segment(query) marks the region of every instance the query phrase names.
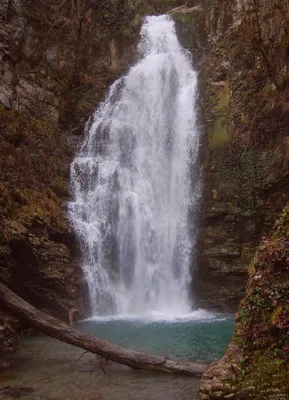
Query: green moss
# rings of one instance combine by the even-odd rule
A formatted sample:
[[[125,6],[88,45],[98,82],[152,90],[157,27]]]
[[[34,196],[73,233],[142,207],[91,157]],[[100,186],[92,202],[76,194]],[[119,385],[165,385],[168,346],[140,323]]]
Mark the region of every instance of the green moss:
[[[269,173],[276,161],[274,153],[269,151],[263,154],[254,146],[248,146],[240,145],[236,142],[230,143],[223,145],[222,149],[218,151],[217,157],[219,161],[218,170],[221,180],[226,186],[226,190],[228,199],[231,203],[240,208],[244,216],[251,216],[257,213],[259,204],[259,197],[268,186],[267,177]]]
[[[289,237],[289,206],[287,206],[283,211],[280,216],[276,223],[275,229],[273,237],[276,239],[278,239],[283,236]]]
[[[44,136],[54,136],[55,132],[55,126],[52,122],[45,119],[33,119],[32,122],[32,129],[38,133]]]
[[[217,103],[214,108],[214,109],[219,111],[222,110],[226,112],[228,110],[230,98],[230,92],[229,88],[228,83],[226,80],[224,83],[223,81],[222,87],[218,94],[218,99]]]
[[[191,23],[194,19],[194,18],[193,14],[187,13],[183,15],[181,21],[182,24],[187,24]]]
[[[224,146],[225,144],[229,142],[230,138],[230,135],[228,125],[225,117],[223,116],[222,116],[217,119],[213,128],[211,132],[209,132],[209,147],[213,149]]]
[[[288,392],[289,387],[288,382],[288,370],[289,364],[283,360],[273,359],[265,355],[260,351],[253,353],[252,360],[254,367],[239,375],[238,392],[244,395],[246,394],[251,397],[253,393],[255,400],[274,399],[282,399],[284,395]]]
[[[5,160],[0,169],[0,213],[2,217],[1,224],[2,236],[0,240],[0,245],[5,245],[15,238],[26,234],[25,229],[31,226],[38,219],[44,224],[58,228],[66,227],[66,221],[62,214],[60,201],[50,188],[50,184],[61,196],[67,195],[67,176],[68,154],[65,136],[59,134],[55,125],[46,119],[33,118],[29,115],[13,110],[7,110],[0,106],[0,116],[4,134],[0,138],[0,159]],[[19,131],[24,139],[22,142],[14,139],[18,137]]]
[[[266,399],[275,400],[284,400],[289,391],[289,361],[288,357],[289,345],[289,306],[288,302],[289,284],[289,271],[288,267],[289,251],[289,237],[275,234],[278,227],[287,225],[289,221],[289,203],[280,216],[270,237],[262,242],[250,268],[250,275],[245,298],[241,302],[236,318],[235,330],[233,338],[224,358],[220,363],[220,373],[215,387],[214,382],[210,390],[210,399],[214,397],[217,390],[220,399],[228,395],[228,398],[262,400]]]
[[[135,23],[135,19],[137,14],[137,7],[132,4],[129,0],[118,0],[114,1],[110,0],[105,2],[101,5],[101,23],[107,37],[118,37],[116,35],[127,36],[129,31],[130,33],[134,27],[133,20]]]
[[[282,213],[271,238],[262,244],[253,264],[246,296],[241,305],[239,310],[234,338],[243,349],[243,355],[248,359],[248,368],[245,374],[238,377],[239,392],[243,392],[251,384],[257,396],[256,400],[266,398],[265,392],[272,393],[277,390],[284,394],[288,388],[288,359],[289,339],[288,335],[289,319],[288,293],[289,289],[289,277],[287,271],[287,262],[289,253],[288,246],[288,239],[283,236],[276,239],[275,233],[278,226],[287,224],[289,219],[289,204]]]
[[[209,146],[213,149],[217,148],[222,147],[229,142],[231,137],[229,124],[227,116],[229,112],[230,92],[228,82],[224,81],[221,86],[214,87],[214,92],[211,97],[210,102],[210,106],[214,104],[213,108],[212,106],[213,112],[214,125],[209,131]]]

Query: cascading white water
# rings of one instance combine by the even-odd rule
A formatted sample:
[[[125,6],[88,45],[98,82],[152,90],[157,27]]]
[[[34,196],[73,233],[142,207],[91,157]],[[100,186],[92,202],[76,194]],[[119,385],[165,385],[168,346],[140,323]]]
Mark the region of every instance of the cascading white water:
[[[144,315],[153,312],[180,316],[189,313],[192,307],[189,290],[196,237],[196,211],[200,197],[200,173],[198,169],[199,133],[196,124],[196,106],[197,76],[191,65],[190,56],[181,46],[177,38],[173,20],[167,16],[152,16],[146,18],[141,31],[140,60],[127,74],[112,85],[106,99],[96,111],[81,148],[71,167],[71,179],[74,197],[70,205],[70,215],[79,238],[83,252],[84,270],[89,288],[93,315],[124,314]]]

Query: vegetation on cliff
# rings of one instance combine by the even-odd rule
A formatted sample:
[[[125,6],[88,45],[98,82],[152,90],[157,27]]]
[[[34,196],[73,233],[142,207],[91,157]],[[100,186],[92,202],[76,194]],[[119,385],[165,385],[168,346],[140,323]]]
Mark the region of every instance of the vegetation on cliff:
[[[231,343],[223,359],[208,369],[203,378],[200,394],[202,399],[215,399],[219,398],[246,399],[253,398],[257,400],[270,399],[285,399],[289,391],[288,381],[289,375],[289,361],[288,357],[289,345],[289,304],[288,300],[289,284],[289,205],[287,205],[276,224],[270,237],[263,240],[249,270],[250,275],[245,298],[241,303],[236,318],[235,332]]]
[[[265,0],[248,0],[239,2],[224,2],[204,1],[207,12],[207,26],[209,34],[209,47],[211,56],[208,61],[206,71],[208,81],[207,88],[209,96],[206,111],[209,129],[209,143],[212,161],[219,172],[216,176],[221,184],[219,196],[223,197],[241,209],[242,213],[253,214],[262,214],[262,207],[271,186],[282,179],[288,170],[288,133],[289,111],[288,104],[289,78],[287,66],[288,58],[288,23],[289,13],[287,1],[272,2]],[[277,204],[279,213],[286,203],[286,199]]]
[[[289,165],[288,150],[288,93],[289,88],[288,61],[288,24],[289,12],[287,2],[282,0],[273,2],[268,0],[225,1],[203,0],[203,7],[206,20],[207,44],[207,53],[202,74],[204,82],[204,115],[207,134],[207,151],[205,155],[205,176],[204,205],[205,225],[201,235],[204,249],[200,274],[204,271],[203,288],[209,296],[213,291],[217,308],[220,301],[239,303],[244,294],[248,266],[262,237],[270,232],[278,215],[289,200],[288,184],[289,180],[288,169]]]
[[[246,271],[255,248],[261,237],[268,234],[277,216],[288,202],[288,109],[289,79],[287,64],[288,60],[288,25],[289,9],[286,1],[249,0],[239,2],[205,1],[210,54],[206,67],[208,100],[205,106],[209,134],[208,143],[210,151],[207,161],[207,178],[206,204],[212,215],[208,221],[206,244],[210,243],[219,247],[222,241],[226,241],[225,249],[234,241],[239,247],[239,258],[231,259],[229,268],[233,273],[235,263],[239,271]],[[269,239],[264,239],[249,269],[249,281],[245,297],[240,306],[236,319],[235,333],[231,344],[222,360],[209,368],[204,376],[200,391],[202,399],[230,398],[235,399],[285,399],[288,394],[288,323],[289,319],[288,296],[288,208],[287,204]],[[216,251],[211,251],[209,259],[213,269]],[[238,229],[234,229],[233,223],[238,221]]]
[[[70,253],[76,247],[63,209],[68,198],[68,172],[70,160],[87,119],[111,82],[130,65],[136,54],[136,37],[144,13],[159,13],[181,5],[184,1],[137,0],[96,1],[39,1],[13,0],[0,7],[0,53],[2,81],[0,87],[0,118],[1,122],[0,157],[0,280],[33,304],[63,319],[68,319],[68,310],[77,302],[82,283],[78,259]],[[202,0],[203,10],[198,8],[202,41],[208,36],[207,59],[202,61],[206,98],[204,106],[205,125],[208,129],[208,150],[205,157],[206,170],[204,248],[204,272],[208,297],[214,292],[216,305],[220,298],[236,303],[242,294],[247,267],[261,237],[270,230],[277,215],[288,202],[289,163],[288,134],[289,115],[288,32],[289,9],[286,1],[256,0],[232,1]],[[263,241],[249,271],[250,275],[245,298],[239,307],[234,337],[224,358],[207,370],[202,383],[201,394],[202,399],[284,399],[288,394],[289,310],[288,306],[289,274],[289,206],[285,207],[270,237]],[[14,347],[13,335],[19,327],[17,320],[0,310],[0,350]],[[194,25],[193,12],[181,14],[180,24]],[[187,1],[191,8],[199,2]]]

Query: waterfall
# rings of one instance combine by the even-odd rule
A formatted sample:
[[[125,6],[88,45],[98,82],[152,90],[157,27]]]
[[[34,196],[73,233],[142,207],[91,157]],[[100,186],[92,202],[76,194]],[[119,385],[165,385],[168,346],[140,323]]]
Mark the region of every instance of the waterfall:
[[[197,231],[196,226],[196,217],[200,196],[200,174],[198,162],[199,150],[199,133],[196,122],[197,73],[193,70],[190,55],[181,46],[176,35],[175,24],[169,16],[151,16],[146,18],[141,31],[140,58],[136,65],[131,68],[128,73],[112,85],[104,101],[96,111],[88,128],[81,148],[71,166],[71,181],[73,196],[69,211],[83,251],[83,267],[88,284],[93,316],[119,314],[142,316],[152,312],[174,315],[183,315],[190,312],[192,308],[190,289]]]

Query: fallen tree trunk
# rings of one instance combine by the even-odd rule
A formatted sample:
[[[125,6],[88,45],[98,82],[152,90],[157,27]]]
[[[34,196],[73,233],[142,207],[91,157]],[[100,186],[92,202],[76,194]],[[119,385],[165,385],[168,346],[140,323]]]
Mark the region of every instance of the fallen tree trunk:
[[[195,376],[201,376],[205,370],[207,366],[184,361],[175,361],[162,356],[152,355],[124,348],[96,338],[96,337],[85,334],[46,314],[37,309],[18,296],[4,285],[0,282],[0,304],[17,317],[28,322],[33,328],[46,335],[67,343],[81,348],[92,353],[96,354],[105,359],[125,365],[137,370],[156,371],[182,375]]]

